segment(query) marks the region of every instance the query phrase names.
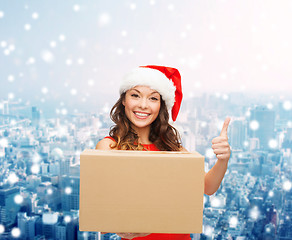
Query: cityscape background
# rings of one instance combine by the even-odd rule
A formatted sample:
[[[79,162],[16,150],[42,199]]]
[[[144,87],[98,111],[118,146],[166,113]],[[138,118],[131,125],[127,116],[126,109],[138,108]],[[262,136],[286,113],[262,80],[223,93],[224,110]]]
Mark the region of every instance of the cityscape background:
[[[227,131],[232,151],[227,172],[218,191],[212,196],[204,196],[203,235],[192,234],[192,239],[292,239],[291,223],[292,209],[292,99],[291,42],[292,2],[288,0],[278,1],[269,0],[263,1],[198,0],[190,2],[158,0],[85,1],[30,0],[8,1],[2,0],[0,5],[0,239],[120,239],[116,234],[102,234],[91,232],[80,232],[78,228],[80,168],[80,153],[87,148],[95,148],[96,143],[107,135],[110,127],[109,110],[118,98],[118,88],[121,78],[132,68],[140,65],[153,64],[177,67],[181,73],[184,97],[180,113],[174,125],[181,133],[183,145],[188,151],[197,151],[205,156],[205,170],[209,170],[217,162],[211,147],[211,140],[219,134],[226,116],[233,118]]]

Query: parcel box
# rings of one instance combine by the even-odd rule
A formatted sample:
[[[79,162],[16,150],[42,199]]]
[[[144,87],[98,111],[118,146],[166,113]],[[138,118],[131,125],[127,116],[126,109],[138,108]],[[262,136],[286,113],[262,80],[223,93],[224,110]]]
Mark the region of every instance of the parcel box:
[[[153,151],[125,151],[113,150],[109,151],[97,150],[86,150],[81,153],[80,160],[80,198],[79,229],[82,231],[119,232],[146,233],[202,233],[204,178],[204,157],[197,153],[192,153]]]

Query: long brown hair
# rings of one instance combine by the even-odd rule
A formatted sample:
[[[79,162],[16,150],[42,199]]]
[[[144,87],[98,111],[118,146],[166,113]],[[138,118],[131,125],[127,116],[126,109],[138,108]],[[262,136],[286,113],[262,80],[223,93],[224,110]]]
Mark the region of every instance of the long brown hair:
[[[122,150],[144,150],[143,146],[138,142],[138,135],[135,131],[131,126],[131,122],[127,117],[125,113],[125,108],[122,103],[125,98],[126,93],[122,93],[119,99],[116,103],[112,108],[110,114],[111,120],[116,124],[111,127],[109,135],[117,142],[110,147],[115,148]],[[161,102],[159,114],[155,120],[151,125],[149,140],[154,143],[159,150],[164,151],[179,151],[182,149],[180,136],[178,132],[174,127],[169,124],[169,115],[164,101],[160,95],[160,100]]]

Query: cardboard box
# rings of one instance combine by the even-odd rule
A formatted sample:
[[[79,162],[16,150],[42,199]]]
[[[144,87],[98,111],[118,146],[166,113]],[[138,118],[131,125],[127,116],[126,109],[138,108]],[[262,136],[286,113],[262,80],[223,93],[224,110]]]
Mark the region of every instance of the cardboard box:
[[[144,233],[202,233],[203,206],[204,180],[204,157],[197,153],[168,152],[156,151],[123,151],[113,150],[109,151],[95,150],[86,150],[81,153],[80,160],[80,200],[79,227],[80,231],[121,232]]]

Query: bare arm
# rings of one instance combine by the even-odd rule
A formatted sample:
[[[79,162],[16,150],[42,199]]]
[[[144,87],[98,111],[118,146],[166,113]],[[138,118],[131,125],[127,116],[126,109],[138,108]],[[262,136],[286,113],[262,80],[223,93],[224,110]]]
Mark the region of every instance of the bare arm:
[[[205,173],[204,182],[204,194],[211,195],[215,193],[218,189],[219,188],[224,176],[227,169],[228,163],[230,156],[230,147],[228,141],[227,134],[227,130],[230,120],[230,118],[226,118],[221,132],[220,135],[212,140],[212,146],[213,150],[216,155],[217,159],[218,159],[216,163],[211,169],[208,173]],[[181,151],[187,151],[184,147]]]

